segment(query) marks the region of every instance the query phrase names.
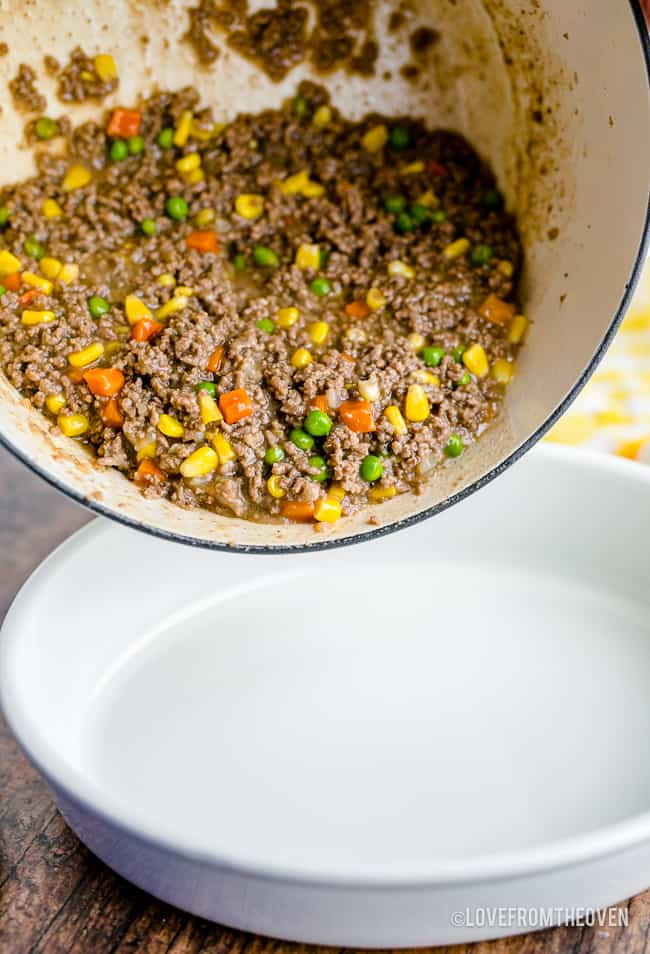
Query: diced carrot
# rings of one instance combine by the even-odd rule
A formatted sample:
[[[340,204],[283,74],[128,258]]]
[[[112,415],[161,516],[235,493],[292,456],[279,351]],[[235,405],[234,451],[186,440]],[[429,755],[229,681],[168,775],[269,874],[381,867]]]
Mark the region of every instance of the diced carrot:
[[[479,315],[486,320],[496,324],[505,326],[509,325],[515,315],[516,309],[515,305],[504,301],[493,293],[490,293],[481,304],[478,308]]]
[[[327,396],[323,394],[316,396],[313,400],[311,406],[314,408],[319,410],[323,413],[331,413],[327,399]]]
[[[186,238],[185,241],[188,248],[197,250],[203,253],[217,252],[219,247],[217,234],[212,230],[199,230],[191,232]]]
[[[219,346],[213,351],[208,360],[207,365],[207,370],[210,372],[215,373],[220,367],[223,357],[224,351],[223,347]]]
[[[148,318],[142,318],[133,325],[131,332],[131,338],[136,341],[141,342],[145,342],[162,330],[164,326],[160,323]]]
[[[108,397],[117,394],[124,384],[125,379],[122,371],[116,368],[107,368],[98,367],[87,370],[83,375],[84,379],[90,390],[95,395]]]
[[[118,108],[113,111],[107,127],[107,132],[109,136],[117,138],[129,138],[138,134],[140,128],[141,118],[141,113],[136,110]]]
[[[345,311],[350,317],[362,319],[368,316],[370,312],[369,306],[363,300],[356,300],[349,303],[345,306]]]
[[[158,466],[152,458],[144,458],[140,463],[134,475],[134,482],[145,484],[157,479],[166,480],[168,476]]]
[[[116,429],[121,428],[124,422],[124,418],[116,398],[112,397],[103,405],[101,412],[101,416],[104,424],[109,427]]]
[[[227,424],[233,424],[252,415],[254,410],[249,396],[246,390],[239,388],[221,395],[219,401],[219,406]]]
[[[72,383],[77,384],[81,383],[83,380],[83,369],[79,368],[70,368],[67,372],[68,377]]]
[[[342,403],[339,408],[339,415],[342,421],[353,431],[357,433],[367,433],[377,430],[372,413],[372,406],[368,401],[362,400],[351,400]]]
[[[18,291],[21,285],[21,276],[19,272],[15,272],[4,277],[1,283],[7,290],[15,292]]]
[[[19,296],[18,302],[22,306],[26,305],[36,297],[43,292],[38,289],[29,289],[28,291]]]
[[[448,173],[447,167],[441,163],[436,160],[432,159],[428,163],[428,171],[435,175],[439,177],[445,177]]]
[[[305,522],[309,521],[313,518],[314,510],[314,506],[313,502],[305,501],[283,501],[281,505],[281,514],[286,518],[298,522]]]

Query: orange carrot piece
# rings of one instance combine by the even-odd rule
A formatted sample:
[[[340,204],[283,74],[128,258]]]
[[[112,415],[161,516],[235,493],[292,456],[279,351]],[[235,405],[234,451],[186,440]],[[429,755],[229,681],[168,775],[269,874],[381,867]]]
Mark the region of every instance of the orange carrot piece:
[[[101,416],[104,424],[109,427],[116,429],[121,428],[124,422],[124,417],[117,401],[113,396],[103,405],[101,412]]]
[[[345,306],[345,311],[350,317],[362,319],[368,316],[370,312],[369,306],[363,300],[357,300],[349,303]]]
[[[505,326],[509,325],[515,315],[516,309],[514,304],[508,303],[501,299],[493,293],[490,293],[481,304],[478,308],[478,313],[484,319],[493,323]]]
[[[286,518],[298,522],[305,522],[309,521],[313,518],[314,510],[314,506],[313,502],[293,501],[283,501],[281,505],[281,514]]]
[[[331,410],[330,410],[326,395],[322,394],[315,397],[312,402],[312,407],[317,409],[321,411],[322,413],[331,414]]]
[[[79,384],[83,381],[83,377],[84,371],[80,368],[72,368],[67,371],[67,374],[71,382],[75,384]]]
[[[83,375],[84,379],[90,390],[95,395],[109,397],[117,394],[124,384],[125,380],[123,372],[116,368],[106,368],[98,367],[87,370]]]
[[[37,296],[43,293],[38,289],[31,289],[26,292],[20,295],[18,301],[21,306],[25,306]]]
[[[137,135],[139,131],[141,122],[141,113],[137,110],[118,108],[113,111],[107,127],[107,132],[110,137],[119,138],[128,138]]]
[[[142,318],[133,325],[131,333],[131,338],[136,341],[141,342],[145,342],[162,330],[164,326],[160,323],[148,318]]]
[[[140,463],[135,473],[133,478],[136,483],[146,484],[156,479],[166,480],[167,476],[151,458],[144,458]]]
[[[218,251],[219,246],[217,234],[211,230],[198,230],[192,232],[186,237],[185,241],[188,248],[196,250],[203,253],[213,253]]]
[[[1,283],[9,291],[17,292],[21,285],[21,276],[19,272],[15,272],[4,277]]]
[[[219,346],[213,351],[208,360],[207,367],[207,371],[214,373],[218,370],[222,362],[224,351],[223,347]]]
[[[245,389],[237,389],[220,395],[219,406],[221,411],[227,424],[232,424],[244,419],[252,415],[254,410],[249,395]]]
[[[372,406],[368,401],[362,400],[351,400],[342,403],[339,408],[339,415],[342,421],[353,431],[357,433],[367,433],[377,430],[372,413]]]

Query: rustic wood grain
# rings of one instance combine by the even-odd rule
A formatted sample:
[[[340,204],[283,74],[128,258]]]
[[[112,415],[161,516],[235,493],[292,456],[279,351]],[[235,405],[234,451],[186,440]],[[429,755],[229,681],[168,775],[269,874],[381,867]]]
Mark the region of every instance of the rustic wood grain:
[[[223,928],[187,915],[154,899],[114,874],[79,843],[56,810],[47,788],[18,750],[0,718],[0,954],[242,954],[338,954],[332,949],[286,944]],[[28,573],[54,546],[89,519],[88,515],[36,478],[0,448],[0,619]],[[643,954],[650,954],[650,890],[628,902],[629,926],[615,929],[565,927],[477,945],[438,949],[439,954]]]

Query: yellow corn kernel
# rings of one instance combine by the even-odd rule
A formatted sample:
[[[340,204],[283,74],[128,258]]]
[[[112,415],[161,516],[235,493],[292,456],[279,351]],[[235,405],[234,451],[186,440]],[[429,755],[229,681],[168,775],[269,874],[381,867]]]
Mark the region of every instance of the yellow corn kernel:
[[[170,315],[178,312],[184,309],[188,302],[188,297],[182,294],[175,294],[164,304],[156,311],[156,317],[160,319],[165,319]]]
[[[140,299],[133,295],[127,295],[124,301],[125,312],[128,321],[130,325],[134,325],[139,320],[147,318],[151,318],[151,311]]]
[[[201,418],[204,424],[208,424],[222,421],[223,417],[215,399],[205,390],[200,390],[198,396]]]
[[[371,311],[377,311],[386,305],[386,299],[378,288],[372,286],[366,294],[366,303]]]
[[[403,166],[401,170],[402,174],[418,174],[424,171],[425,167],[423,160],[417,160],[409,164]]]
[[[175,146],[180,147],[185,146],[189,137],[192,128],[193,120],[193,115],[191,111],[187,110],[182,113],[179,119],[174,133],[173,142]]]
[[[46,219],[50,219],[60,217],[63,213],[59,203],[52,199],[47,198],[42,202],[42,213]]]
[[[306,348],[302,347],[295,351],[291,358],[291,363],[294,368],[299,369],[303,369],[311,363],[312,359],[311,353]]]
[[[401,276],[409,279],[413,279],[415,275],[415,272],[413,268],[400,260],[394,260],[389,263],[387,269],[389,275],[394,276]]]
[[[173,295],[176,296],[184,296],[188,297],[193,295],[194,291],[192,287],[181,285],[177,285],[174,290]]]
[[[267,488],[270,495],[277,499],[284,497],[286,495],[286,491],[281,484],[281,478],[276,475],[271,475],[267,481]]]
[[[419,333],[413,332],[407,336],[407,340],[412,350],[417,352],[421,350],[425,345],[426,341],[425,337]]]
[[[264,196],[257,194],[240,194],[235,201],[235,209],[238,215],[244,219],[251,220],[258,218],[262,213],[264,209]]]
[[[279,309],[276,315],[276,323],[279,328],[283,329],[287,329],[293,326],[298,320],[300,313],[298,309],[294,307],[287,307]]]
[[[137,460],[140,461],[144,459],[153,459],[156,455],[156,443],[154,439],[140,445],[136,452]]]
[[[62,181],[62,187],[64,191],[69,192],[79,189],[89,184],[92,179],[92,175],[91,171],[81,164],[73,164],[68,169]]]
[[[29,271],[24,271],[21,276],[21,279],[24,284],[37,289],[45,294],[49,295],[53,290],[53,283],[48,279]]]
[[[510,382],[515,370],[515,365],[502,358],[498,358],[494,362],[491,369],[492,376],[498,383],[506,385]]]
[[[57,277],[57,282],[67,285],[75,282],[79,276],[79,265],[72,263],[64,263]]]
[[[320,129],[325,128],[331,122],[332,116],[332,112],[330,106],[324,105],[318,108],[314,113],[312,121],[315,126]]]
[[[314,518],[319,522],[335,523],[341,516],[341,503],[331,495],[324,498],[319,498],[314,505]]]
[[[214,222],[216,217],[216,211],[212,208],[204,208],[199,211],[194,218],[194,224],[199,228],[205,228]]]
[[[315,244],[301,244],[297,250],[295,258],[295,263],[298,268],[302,270],[313,269],[318,269],[320,262],[320,256],[319,245]]]
[[[211,438],[211,442],[219,457],[220,464],[223,465],[235,459],[236,457],[235,451],[229,441],[220,433],[216,433]]]
[[[474,344],[469,347],[463,352],[462,359],[463,363],[467,369],[478,378],[484,378],[489,372],[489,365],[486,353],[482,346],[478,344]]]
[[[304,187],[301,194],[306,197],[321,197],[325,192],[325,188],[319,183],[309,181]]]
[[[514,266],[510,261],[506,260],[501,260],[497,266],[498,271],[504,276],[508,278],[512,277],[514,273]]]
[[[339,502],[342,502],[346,495],[344,488],[339,484],[332,484],[328,491],[328,497],[329,497]]]
[[[357,388],[362,398],[371,403],[378,400],[380,396],[380,389],[377,381],[373,379],[366,379],[364,380],[359,380],[357,384]]]
[[[208,141],[212,137],[213,131],[212,127],[207,127],[203,126],[194,119],[191,124],[190,133],[191,137],[203,141]]]
[[[508,341],[512,344],[520,344],[526,333],[529,323],[527,318],[523,315],[515,315],[511,323],[508,335]]]
[[[177,171],[183,175],[186,175],[193,171],[201,166],[201,158],[198,152],[194,152],[186,155],[177,160],[175,164]]]
[[[94,65],[96,73],[103,82],[109,82],[117,78],[117,68],[113,56],[109,54],[98,54],[94,59]]]
[[[448,260],[453,260],[461,256],[467,252],[470,246],[470,243],[468,239],[463,237],[456,240],[445,247],[443,251],[443,256]]]
[[[203,171],[200,167],[196,169],[194,169],[185,175],[184,178],[187,184],[192,185],[196,184],[204,180],[205,176]]]
[[[405,402],[405,415],[408,420],[412,422],[421,422],[427,419],[430,413],[430,404],[426,394],[420,384],[411,384],[408,389]]]
[[[69,437],[77,437],[82,435],[89,429],[89,419],[84,415],[75,413],[67,415],[59,415],[57,422],[59,427],[63,434]]]
[[[193,478],[207,475],[216,469],[219,464],[219,459],[218,455],[214,449],[206,445],[199,448],[187,457],[181,464],[179,469],[182,476],[186,478]]]
[[[160,285],[164,287],[174,287],[176,284],[176,280],[174,276],[170,273],[164,273],[159,276],[157,280]]]
[[[411,378],[414,382],[421,384],[425,384],[436,387],[440,386],[440,379],[436,375],[429,371],[422,369],[418,369],[412,373]]]
[[[45,257],[40,260],[39,267],[41,272],[47,279],[54,280],[57,278],[62,268],[62,263],[57,259],[49,257]]]
[[[391,425],[396,433],[400,435],[407,433],[407,426],[403,416],[399,408],[392,404],[385,409],[384,416]]]
[[[57,415],[66,404],[66,397],[62,394],[58,394],[56,395],[49,395],[45,401],[47,409],[53,414]]]
[[[382,124],[370,129],[362,138],[362,146],[369,152],[374,153],[379,152],[385,145],[388,139],[388,131],[386,126]]]
[[[98,360],[105,353],[104,345],[100,342],[95,342],[80,351],[68,354],[68,361],[73,367],[80,368],[88,366]]]
[[[308,328],[309,337],[314,344],[319,345],[324,343],[328,337],[330,328],[328,323],[324,321],[317,321],[310,324]]]
[[[439,199],[432,190],[428,190],[420,196],[416,201],[417,203],[426,207],[427,208],[436,208],[439,204]]]
[[[49,310],[34,311],[32,310],[26,310],[22,312],[21,319],[21,324],[28,326],[34,326],[40,324],[51,322],[55,320],[55,315],[53,311]]]
[[[369,499],[374,502],[379,502],[388,499],[390,499],[395,496],[397,492],[395,486],[391,486],[387,487],[376,487],[371,490],[368,495]]]
[[[286,178],[280,185],[280,189],[283,193],[288,195],[295,194],[300,194],[309,182],[309,171],[304,169]]]
[[[177,419],[167,414],[163,414],[159,416],[158,425],[158,430],[167,437],[174,438],[181,438],[184,434],[184,427]]]
[[[2,250],[0,253],[0,278],[4,277],[7,275],[12,274],[20,270],[22,265],[21,261],[15,256],[7,250]]]

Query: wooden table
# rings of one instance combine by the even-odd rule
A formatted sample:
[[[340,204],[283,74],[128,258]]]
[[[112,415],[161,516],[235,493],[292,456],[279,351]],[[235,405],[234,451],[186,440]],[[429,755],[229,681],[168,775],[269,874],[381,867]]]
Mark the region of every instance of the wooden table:
[[[0,718],[0,954],[27,954],[32,951],[50,954],[185,954],[239,952],[250,954],[317,951],[306,946],[286,944],[215,926],[157,901],[117,876],[85,849],[65,825],[44,784],[19,751]],[[4,616],[14,593],[35,565],[59,542],[89,519],[89,515],[36,478],[0,448],[0,619]],[[613,929],[566,927],[517,937],[504,941],[443,949],[450,952],[480,954],[605,954],[609,952],[650,952],[650,890],[627,903],[629,926]]]

